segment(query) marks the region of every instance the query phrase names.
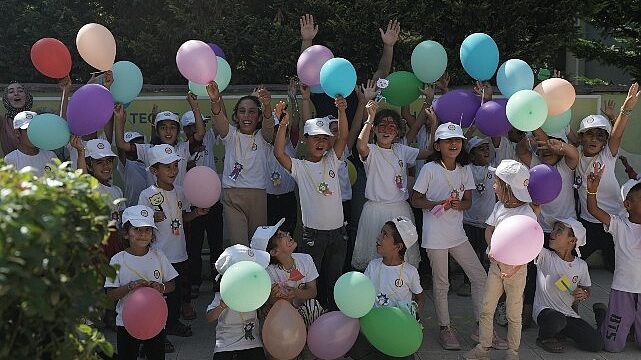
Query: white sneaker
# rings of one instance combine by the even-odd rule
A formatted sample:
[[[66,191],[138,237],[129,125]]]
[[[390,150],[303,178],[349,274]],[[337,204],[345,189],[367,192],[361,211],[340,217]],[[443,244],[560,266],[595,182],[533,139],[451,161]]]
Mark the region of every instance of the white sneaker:
[[[500,302],[497,306],[494,316],[494,322],[498,325],[503,327],[507,326],[508,322],[506,316],[506,306],[505,302]]]

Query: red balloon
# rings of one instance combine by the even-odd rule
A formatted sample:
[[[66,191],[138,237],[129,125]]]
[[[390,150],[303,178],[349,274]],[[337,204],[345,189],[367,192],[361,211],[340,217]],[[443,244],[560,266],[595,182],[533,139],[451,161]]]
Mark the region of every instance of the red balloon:
[[[60,41],[54,38],[43,38],[34,43],[31,49],[31,59],[36,69],[44,75],[51,78],[58,79],[66,77],[71,71],[72,62],[70,53],[67,47]]]
[[[137,289],[123,300],[124,301],[122,318],[125,328],[130,335],[140,340],[147,340],[157,336],[165,326],[168,314],[168,309],[164,298],[158,291],[150,287],[142,287]]]

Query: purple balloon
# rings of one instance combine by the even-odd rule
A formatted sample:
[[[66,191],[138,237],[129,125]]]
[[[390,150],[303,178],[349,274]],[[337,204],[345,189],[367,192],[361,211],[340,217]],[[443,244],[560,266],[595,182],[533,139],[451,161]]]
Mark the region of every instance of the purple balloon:
[[[208,43],[209,46],[213,51],[216,55],[226,60],[226,57],[224,52],[221,47],[214,43]]]
[[[555,167],[545,164],[541,164],[531,168],[528,189],[533,202],[537,204],[545,204],[554,200],[560,193],[562,185],[562,179],[560,174]]]
[[[480,97],[470,90],[452,90],[435,100],[433,104],[433,108],[438,118],[441,123],[451,122],[459,125],[464,128],[469,127],[474,119],[476,113],[480,106]]]
[[[307,343],[310,350],[315,356],[321,359],[336,359],[345,355],[354,344],[358,336],[360,328],[360,324],[358,319],[350,318],[339,311],[333,311],[322,315],[317,319],[313,323],[308,330]]]
[[[95,84],[87,84],[78,89],[71,97],[68,106],[67,115],[67,119],[70,130],[75,135],[81,136],[93,133],[104,127],[104,126],[110,119],[113,113],[115,104],[111,92],[101,85]]]
[[[320,72],[323,65],[328,61],[334,57],[333,53],[327,47],[320,45],[313,45],[304,50],[299,57],[297,63],[297,75],[302,83],[312,86],[320,84]]]
[[[486,102],[480,106],[476,113],[474,121],[479,131],[484,134],[491,137],[506,136],[513,127],[507,119],[506,110],[507,99],[502,98]]]

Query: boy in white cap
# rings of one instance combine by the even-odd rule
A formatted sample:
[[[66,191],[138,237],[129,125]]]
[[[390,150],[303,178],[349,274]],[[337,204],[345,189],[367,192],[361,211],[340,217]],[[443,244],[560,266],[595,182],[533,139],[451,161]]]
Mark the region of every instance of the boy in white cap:
[[[47,150],[43,150],[38,148],[32,144],[28,136],[27,130],[31,121],[37,114],[31,111],[22,111],[13,118],[13,128],[16,134],[18,141],[18,148],[14,150],[5,156],[5,162],[14,166],[17,170],[21,170],[26,167],[30,167],[32,172],[36,176],[41,176],[54,165],[53,159],[57,158],[54,152]]]
[[[146,169],[146,165],[142,161],[137,159],[133,153],[126,153],[118,148],[119,160],[116,169],[123,181],[124,185],[124,193],[127,200],[127,205],[130,206],[137,204],[140,192],[152,184],[153,180],[150,173]],[[144,136],[136,131],[124,133],[124,140],[130,144],[144,144]]]
[[[587,259],[594,251],[601,249],[605,266],[608,270],[613,271],[615,266],[614,244],[611,235],[604,230],[603,224],[588,211],[587,204],[588,193],[586,185],[588,176],[595,170],[605,166],[605,170],[598,191],[597,201],[600,208],[611,214],[621,214],[623,207],[619,192],[619,186],[615,174],[615,166],[620,145],[630,115],[640,96],[638,83],[634,83],[630,88],[613,127],[605,116],[599,115],[590,115],[582,120],[578,132],[581,140],[579,164],[576,169],[575,186],[578,190],[580,205],[580,220],[586,229],[587,233],[587,242],[581,251],[583,259]]]

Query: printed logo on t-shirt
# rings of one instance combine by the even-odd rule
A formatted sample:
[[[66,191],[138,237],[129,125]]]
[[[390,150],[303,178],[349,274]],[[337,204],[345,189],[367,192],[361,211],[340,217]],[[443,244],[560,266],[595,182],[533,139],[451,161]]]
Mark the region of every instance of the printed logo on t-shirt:
[[[160,280],[160,271],[158,270],[154,270],[154,278],[158,280],[159,278]]]
[[[335,172],[333,170],[329,170],[329,175],[331,178],[335,178]]]
[[[529,179],[525,179],[523,183],[524,186],[527,187],[529,183]]]
[[[164,201],[164,198],[162,194],[161,193],[157,193],[155,194],[154,194],[148,198],[151,205],[155,207],[156,207],[155,211],[163,211],[161,205]]]
[[[178,201],[178,205],[179,209],[182,209],[183,207],[182,201]]]
[[[247,251],[247,255],[250,257],[254,257],[254,253],[252,249],[248,249]]]
[[[404,164],[402,160],[398,160],[399,167],[402,168],[403,168]]]
[[[487,174],[487,178],[490,179],[492,179],[493,175],[492,177],[492,173],[488,172]]]

